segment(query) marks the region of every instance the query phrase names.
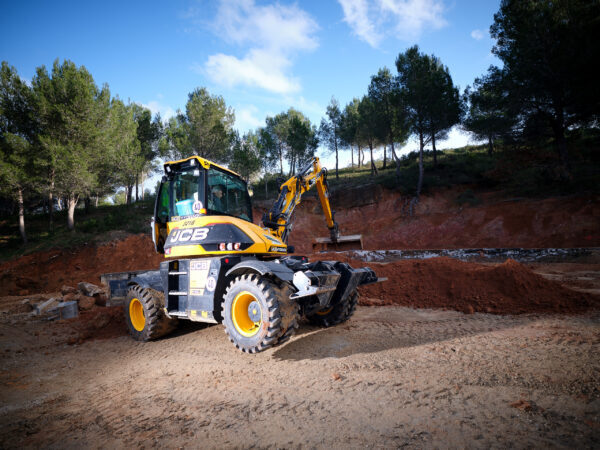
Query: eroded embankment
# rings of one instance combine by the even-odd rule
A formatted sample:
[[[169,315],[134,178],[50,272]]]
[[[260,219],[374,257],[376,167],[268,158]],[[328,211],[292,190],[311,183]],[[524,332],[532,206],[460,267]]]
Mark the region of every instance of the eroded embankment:
[[[17,259],[0,264],[0,294],[5,295],[27,295],[31,293],[59,291],[62,285],[76,286],[78,282],[85,281],[99,285],[101,274],[106,273],[135,270],[156,269],[164,257],[155,253],[153,244],[149,236],[140,234],[129,236],[122,240],[117,240],[101,245],[92,244],[69,250],[55,250],[27,255]]]
[[[506,200],[498,197],[497,193],[480,194],[481,204],[475,206],[457,205],[455,201],[461,190],[455,188],[441,191],[429,196],[422,196],[413,216],[409,215],[406,206],[407,198],[377,186],[364,186],[335,193],[331,200],[342,234],[362,234],[365,249],[441,249],[464,248],[537,248],[600,247],[600,199],[591,195],[537,199],[520,199]],[[317,198],[306,196],[296,210],[290,244],[295,245],[297,252],[306,253],[311,252],[311,243],[314,237],[329,235]],[[257,212],[254,219],[259,220],[263,212]]]
[[[486,265],[459,261],[451,258],[434,258],[426,260],[394,261],[386,264],[351,260],[347,254],[313,254],[311,259],[341,259],[351,263],[353,267],[371,266],[380,277],[387,277],[388,281],[360,289],[363,305],[400,305],[418,308],[431,308],[452,309],[468,313],[481,312],[500,314],[517,314],[533,312],[564,313],[577,313],[598,305],[598,297],[574,291],[534,273],[526,267],[512,260],[496,265]],[[0,284],[3,295],[25,295],[33,293],[58,291],[64,285],[75,285],[82,280],[98,284],[101,273],[157,268],[163,257],[155,254],[150,238],[143,235],[135,235],[122,240],[96,247],[90,246],[71,251],[46,252],[27,256],[0,266],[2,273]]]

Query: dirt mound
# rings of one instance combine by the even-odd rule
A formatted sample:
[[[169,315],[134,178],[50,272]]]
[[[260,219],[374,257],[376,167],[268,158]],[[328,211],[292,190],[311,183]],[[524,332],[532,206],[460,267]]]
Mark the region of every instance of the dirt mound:
[[[368,263],[380,277],[387,277],[388,281],[360,288],[362,305],[399,305],[420,308],[432,308],[451,309],[468,313],[480,312],[500,314],[549,313],[577,313],[600,305],[600,297],[573,291],[551,280],[547,280],[514,260],[510,260],[494,266],[463,262],[448,258],[435,258],[427,260],[404,260],[385,264],[377,263]],[[348,261],[355,267],[366,266],[362,261]]]
[[[164,257],[155,253],[152,241],[149,236],[141,234],[130,236],[123,240],[115,241],[101,245],[88,245],[72,250],[55,250],[27,255],[12,261],[6,262],[0,265],[0,295],[27,295],[31,293],[59,291],[63,285],[76,285],[83,280],[99,285],[100,275],[104,273],[134,270],[156,269]]]

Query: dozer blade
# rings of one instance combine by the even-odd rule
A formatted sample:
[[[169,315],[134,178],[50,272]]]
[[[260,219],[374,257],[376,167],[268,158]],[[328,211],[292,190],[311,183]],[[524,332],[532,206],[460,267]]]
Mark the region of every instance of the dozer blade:
[[[320,238],[315,238],[312,244],[313,248],[313,252],[339,251],[348,250],[363,250],[362,235],[349,235],[347,236],[341,236],[335,241],[330,238],[318,237]]]

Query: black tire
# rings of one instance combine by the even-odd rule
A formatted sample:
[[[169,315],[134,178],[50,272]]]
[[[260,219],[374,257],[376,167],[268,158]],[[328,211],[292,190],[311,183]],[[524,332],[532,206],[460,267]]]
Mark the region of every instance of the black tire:
[[[307,317],[308,321],[313,324],[318,326],[327,327],[335,326],[348,320],[355,312],[359,297],[357,290],[351,293],[345,301],[341,302],[334,306],[321,311],[316,312]]]
[[[130,335],[135,339],[139,341],[147,341],[157,339],[170,333],[176,328],[178,322],[177,319],[169,319],[164,312],[164,293],[148,288],[143,288],[138,285],[130,286],[128,291],[126,304],[124,310],[125,318]],[[138,314],[143,314],[143,321]]]
[[[260,277],[254,273],[235,277],[226,290],[222,304],[222,314],[225,330],[231,342],[242,352],[256,353],[283,342],[289,340],[294,333],[298,326],[299,308],[296,302],[290,298],[292,291],[288,286],[279,286],[269,279]],[[252,307],[258,321],[254,321],[250,316],[249,307]]]

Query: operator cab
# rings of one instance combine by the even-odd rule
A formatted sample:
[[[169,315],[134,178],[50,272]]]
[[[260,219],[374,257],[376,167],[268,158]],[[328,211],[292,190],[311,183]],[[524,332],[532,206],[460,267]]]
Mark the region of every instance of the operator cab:
[[[164,243],[168,233],[166,224],[202,216],[229,216],[238,218],[252,223],[252,207],[247,184],[239,175],[234,172],[198,157],[194,156],[185,160],[169,162],[164,165],[165,173],[157,193],[152,228],[153,240],[158,252],[164,253]]]

